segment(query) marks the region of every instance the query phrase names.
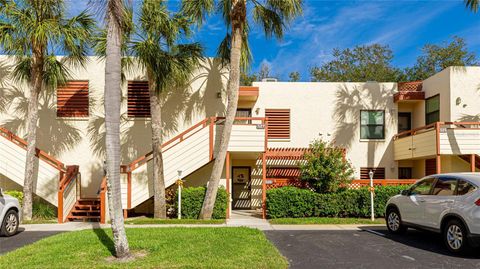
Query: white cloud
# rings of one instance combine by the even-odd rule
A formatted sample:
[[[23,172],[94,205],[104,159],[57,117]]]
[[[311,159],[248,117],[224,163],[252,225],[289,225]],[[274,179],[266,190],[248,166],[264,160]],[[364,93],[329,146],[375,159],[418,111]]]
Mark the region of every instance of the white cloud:
[[[368,2],[357,2],[341,7],[334,13],[330,10],[324,11],[329,7],[306,7],[304,17],[297,20],[288,31],[285,37],[285,42],[299,44],[294,50],[291,46],[286,47],[278,44],[278,52],[271,62],[275,71],[285,77],[292,71],[299,71],[302,75],[302,80],[309,80],[309,70],[312,66],[321,64],[331,59],[332,49],[338,47],[343,48],[361,44],[378,43],[388,44],[393,47],[404,42],[416,34],[417,29],[428,23],[434,18],[446,12],[455,2],[445,2],[440,5],[432,5],[432,2],[420,4],[417,2],[404,5],[405,3],[370,1]]]

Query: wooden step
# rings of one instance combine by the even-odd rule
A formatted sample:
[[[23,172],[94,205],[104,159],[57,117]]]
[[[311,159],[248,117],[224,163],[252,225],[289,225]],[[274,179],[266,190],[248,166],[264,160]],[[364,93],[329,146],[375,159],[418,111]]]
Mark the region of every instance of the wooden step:
[[[100,211],[98,210],[73,210],[70,212],[74,214],[79,213],[91,213],[100,214]]]
[[[76,204],[75,207],[76,209],[83,210],[100,210],[100,205],[84,205]]]
[[[97,223],[100,219],[100,216],[70,216],[69,214],[68,219],[70,221],[75,220],[79,220],[88,221],[86,220],[97,221]]]

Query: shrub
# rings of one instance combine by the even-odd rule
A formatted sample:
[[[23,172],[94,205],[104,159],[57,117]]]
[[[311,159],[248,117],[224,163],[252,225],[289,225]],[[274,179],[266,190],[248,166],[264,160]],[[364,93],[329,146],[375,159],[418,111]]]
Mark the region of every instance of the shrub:
[[[57,213],[57,209],[53,206],[38,197],[35,197],[33,202],[32,209],[32,217],[35,219],[52,219],[56,217]],[[9,191],[5,191],[5,194],[9,195],[18,199],[19,201],[20,206],[22,206],[23,202],[23,192],[19,191],[11,190]]]
[[[206,191],[206,187],[190,187],[182,189],[182,218],[191,219],[198,219],[203,203]],[[212,217],[214,219],[226,219],[227,195],[225,188],[221,187],[218,190],[213,212]],[[178,192],[175,197],[175,213],[178,209]]]
[[[267,209],[268,215],[272,218],[297,217],[307,217],[314,216],[315,210],[315,204],[316,193],[309,190],[296,188],[297,187],[282,187],[284,188],[279,188],[268,190],[266,195],[267,197]]]
[[[23,193],[20,191],[11,190],[9,191],[5,191],[5,194],[9,195],[17,199],[18,199],[20,205],[24,204],[23,203]]]
[[[328,193],[337,191],[349,183],[353,174],[353,170],[349,162],[344,161],[344,153],[342,149],[328,145],[327,143],[321,140],[315,140],[310,144],[308,152],[304,155],[305,163],[300,163],[301,179],[307,182],[309,186],[319,193]]]
[[[39,201],[38,202],[34,202],[32,208],[32,215],[34,219],[43,219],[47,220],[48,219],[52,219],[56,218],[57,214],[57,209],[51,205],[46,203],[47,202]]]
[[[286,187],[282,188],[272,189],[267,191],[267,214],[269,218],[280,218],[291,217],[295,218],[302,217],[352,217],[361,218],[370,217],[370,194],[367,187],[354,190],[350,189],[334,193],[319,194],[312,191],[293,187]],[[377,217],[384,216],[386,203],[390,197],[400,193],[401,190],[408,188],[408,186],[380,186],[375,189],[374,203],[375,201],[375,214]]]

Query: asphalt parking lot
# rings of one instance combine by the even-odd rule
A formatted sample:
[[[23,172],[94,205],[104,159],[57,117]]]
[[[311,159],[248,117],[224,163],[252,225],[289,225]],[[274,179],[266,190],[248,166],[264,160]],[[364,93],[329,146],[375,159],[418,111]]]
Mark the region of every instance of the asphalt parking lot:
[[[372,227],[359,231],[282,231],[265,231],[266,235],[289,261],[291,268],[411,268],[480,268],[480,249],[476,249],[465,255],[459,256],[452,255],[444,248],[443,243],[439,235],[433,233],[418,231],[410,229],[406,235],[399,236],[395,235],[389,235],[385,228]]]
[[[19,233],[13,236],[9,237],[0,237],[0,255],[18,248],[35,242],[46,237],[56,234],[60,233],[60,231],[26,231],[22,228],[20,228]]]

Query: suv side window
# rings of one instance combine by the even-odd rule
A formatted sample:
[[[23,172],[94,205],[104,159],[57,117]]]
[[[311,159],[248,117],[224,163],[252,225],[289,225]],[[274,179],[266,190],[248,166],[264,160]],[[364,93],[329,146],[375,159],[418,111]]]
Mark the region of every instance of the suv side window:
[[[449,178],[438,178],[433,189],[432,195],[443,196],[451,196],[455,195],[455,192],[457,184],[457,179]]]
[[[457,195],[464,195],[473,192],[477,190],[477,187],[476,187],[470,183],[464,180],[460,179],[458,183]]]
[[[410,192],[410,195],[430,195],[430,192],[432,188],[432,186],[435,180],[435,178],[428,178],[419,182],[414,186],[412,188]]]

